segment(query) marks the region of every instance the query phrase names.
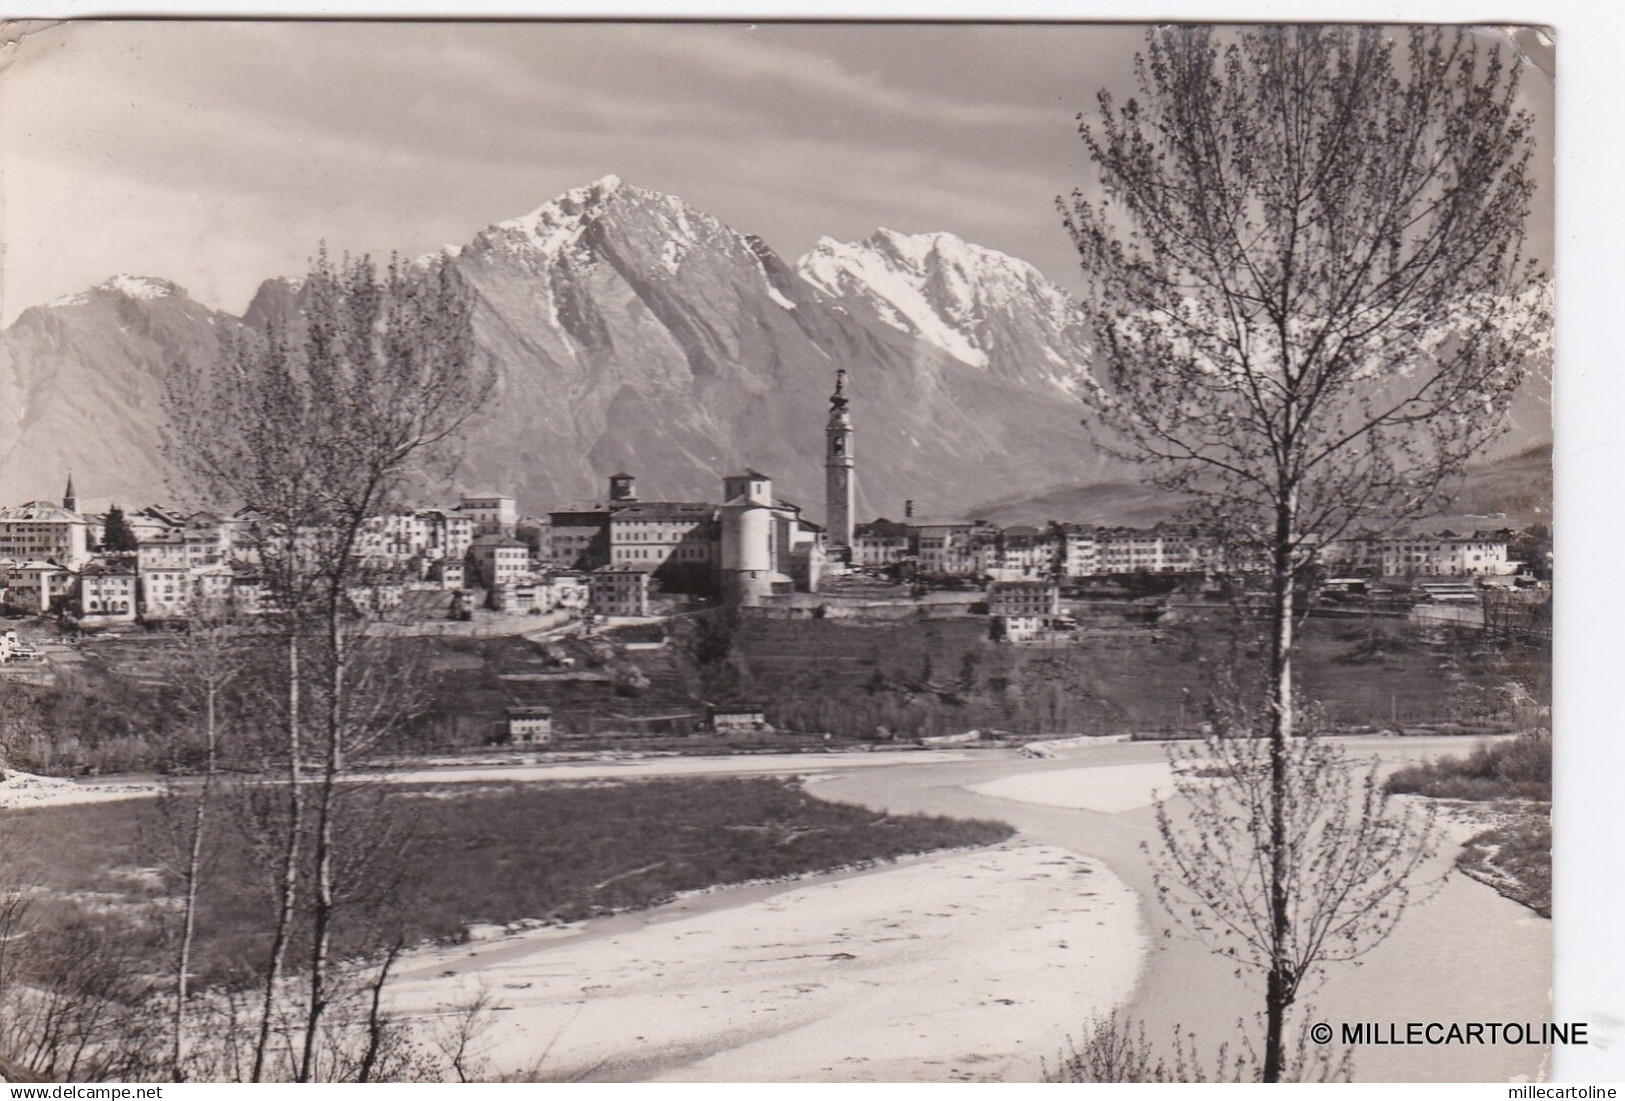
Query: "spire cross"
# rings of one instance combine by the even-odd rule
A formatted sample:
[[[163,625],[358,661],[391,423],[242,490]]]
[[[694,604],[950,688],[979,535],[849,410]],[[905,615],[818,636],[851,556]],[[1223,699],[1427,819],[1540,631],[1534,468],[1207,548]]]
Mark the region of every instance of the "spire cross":
[[[844,393],[844,387],[847,372],[845,368],[838,368],[835,389],[830,399],[832,409],[838,410],[843,408],[849,403]]]

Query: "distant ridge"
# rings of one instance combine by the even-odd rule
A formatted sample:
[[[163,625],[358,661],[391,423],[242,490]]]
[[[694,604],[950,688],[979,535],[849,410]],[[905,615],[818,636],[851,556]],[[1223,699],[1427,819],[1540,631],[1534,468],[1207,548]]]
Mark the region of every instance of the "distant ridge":
[[[1550,524],[1553,494],[1552,444],[1538,443],[1510,455],[1471,466],[1453,492],[1454,501],[1443,513],[1416,523],[1419,529],[1491,527],[1505,525],[1522,527],[1537,523]],[[1051,520],[1109,526],[1148,526],[1177,516],[1183,499],[1141,482],[1105,481],[1056,488],[1034,495],[1016,495],[990,500],[963,510],[964,515],[1006,526],[1013,524],[1041,525]]]

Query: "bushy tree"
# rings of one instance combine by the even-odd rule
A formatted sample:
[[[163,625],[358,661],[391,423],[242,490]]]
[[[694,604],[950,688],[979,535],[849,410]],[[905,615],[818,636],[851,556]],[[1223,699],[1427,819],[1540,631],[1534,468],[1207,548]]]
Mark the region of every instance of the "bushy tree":
[[[103,551],[114,553],[134,553],[138,548],[138,540],[121,507],[115,502],[110,507],[105,517],[101,547]]]
[[[421,273],[395,261],[381,274],[367,257],[334,263],[322,251],[302,284],[298,310],[284,324],[225,338],[220,356],[207,365],[174,367],[167,380],[168,456],[186,485],[217,510],[243,509],[265,583],[267,621],[279,636],[284,659],[274,711],[282,729],[285,812],[272,818],[282,844],[272,946],[263,973],[263,1001],[251,1079],[265,1074],[278,987],[302,902],[310,935],[308,997],[294,1077],[308,1081],[316,1074],[328,988],[332,924],[343,898],[337,875],[344,774],[402,715],[413,695],[386,692],[404,687],[378,661],[377,642],[366,637],[364,592],[390,579],[366,553],[367,523],[397,503],[410,478],[447,466],[453,443],[490,392],[492,378],[476,360],[471,327],[471,299],[455,270],[446,264]]]

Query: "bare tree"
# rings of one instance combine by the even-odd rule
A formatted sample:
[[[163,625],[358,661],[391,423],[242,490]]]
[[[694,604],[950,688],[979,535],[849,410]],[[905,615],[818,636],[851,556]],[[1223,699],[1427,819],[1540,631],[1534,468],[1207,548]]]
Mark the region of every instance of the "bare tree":
[[[1084,1083],[1150,1083],[1241,1082],[1254,1080],[1259,1073],[1260,1055],[1252,1045],[1243,1041],[1233,1052],[1229,1044],[1220,1044],[1210,1062],[1201,1056],[1195,1036],[1176,1024],[1164,1052],[1148,1039],[1143,1021],[1132,1023],[1114,1010],[1106,1016],[1096,1015],[1084,1024],[1081,1044],[1069,1038],[1054,1067],[1044,1064],[1044,1081]],[[1290,1057],[1299,1082],[1339,1082],[1353,1080],[1352,1052],[1347,1048],[1335,1056],[1325,1044],[1313,1044],[1309,1022],[1305,1021]]]
[[[494,1023],[492,1017],[495,999],[483,981],[473,992],[465,996],[434,1029],[432,1039],[448,1068],[460,1084],[476,1081],[486,1072],[485,1052],[489,1047],[483,1039]]]
[[[172,680],[179,689],[179,704],[186,721],[180,727],[183,736],[201,737],[199,776],[195,782],[174,776],[166,783],[162,803],[173,829],[181,894],[180,924],[175,945],[175,985],[170,1038],[170,1071],[176,1082],[185,1080],[188,1003],[200,892],[204,877],[206,844],[210,833],[222,753],[221,739],[231,709],[228,692],[244,668],[243,628],[232,620],[226,607],[205,607],[200,604],[191,610],[186,631],[174,639],[171,658]],[[177,763],[192,756],[192,746],[182,746],[172,755]]]
[[[327,987],[333,914],[337,905],[334,850],[341,789],[355,742],[372,740],[376,725],[361,733],[352,710],[359,591],[381,581],[367,553],[367,525],[397,501],[408,480],[447,458],[450,444],[489,393],[492,380],[475,365],[467,290],[449,265],[419,273],[393,261],[382,277],[367,258],[333,263],[322,252],[302,285],[300,312],[287,328],[230,337],[219,360],[203,369],[178,368],[169,376],[170,458],[219,506],[241,507],[251,519],[270,610],[284,646],[283,718],[287,808],[275,930],[264,976],[264,1004],[252,1078],[260,1081],[268,1055],[275,998],[299,902],[300,876],[309,843],[310,983],[296,1078],[309,1081],[315,1068]]]
[[[1417,874],[1437,849],[1439,831],[1434,807],[1393,803],[1378,776],[1378,761],[1360,766],[1344,750],[1307,731],[1289,745],[1283,785],[1276,786],[1270,744],[1243,729],[1225,729],[1205,743],[1172,751],[1175,795],[1156,806],[1161,850],[1153,855],[1158,900],[1176,924],[1240,968],[1272,974],[1283,946],[1287,963],[1278,981],[1281,1003],[1289,1008],[1329,964],[1357,960],[1390,936],[1408,907],[1439,884]],[[1285,924],[1278,924],[1274,906],[1274,844],[1279,840],[1285,855],[1288,910]],[[1277,1053],[1276,1080],[1305,1069],[1284,1051]],[[1286,830],[1280,836],[1270,831],[1278,809]]]
[[[174,364],[166,380],[167,433],[162,444],[181,491],[252,519],[249,548],[264,579],[266,620],[280,641],[283,669],[275,708],[283,736],[280,754],[286,772],[285,797],[288,812],[279,824],[281,842],[271,945],[262,974],[262,1004],[250,1080],[260,1081],[266,1069],[276,996],[295,919],[304,835],[304,653],[317,587],[307,533],[319,530],[323,515],[321,462],[302,368],[287,333],[227,333],[223,335],[221,354],[211,365]]]
[[[1295,592],[1325,545],[1358,524],[1387,524],[1428,514],[1463,465],[1499,434],[1528,360],[1545,354],[1550,321],[1543,275],[1522,253],[1532,195],[1533,119],[1518,103],[1522,66],[1465,29],[1312,27],[1158,28],[1135,65],[1140,94],[1119,104],[1103,90],[1096,119],[1079,123],[1100,183],[1060,204],[1087,278],[1084,305],[1097,336],[1100,377],[1090,399],[1112,448],[1146,464],[1159,485],[1194,495],[1224,519],[1241,559],[1268,574],[1269,799],[1257,840],[1265,865],[1269,925],[1264,1078],[1281,1076],[1286,1014],[1295,990],[1292,859],[1289,848]]]

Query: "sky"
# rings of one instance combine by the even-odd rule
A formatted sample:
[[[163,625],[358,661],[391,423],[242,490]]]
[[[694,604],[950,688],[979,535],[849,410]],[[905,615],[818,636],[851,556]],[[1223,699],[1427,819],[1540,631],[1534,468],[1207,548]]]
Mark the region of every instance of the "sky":
[[[885,227],[907,233],[943,230],[1027,260],[1063,285],[1077,285],[1076,259],[1054,201],[1087,179],[1087,157],[1074,120],[1103,86],[1127,93],[1143,27],[1043,25],[165,22],[110,22],[49,25],[23,38],[0,74],[0,325],[24,309],[123,273],[170,278],[207,305],[240,313],[263,278],[301,273],[321,240],[332,250],[412,256],[468,240],[485,225],[525,213],[561,192],[613,172],[632,184],[674,194],[795,260],[825,235],[848,242]],[[1530,104],[1550,120],[1550,82],[1529,81]]]

